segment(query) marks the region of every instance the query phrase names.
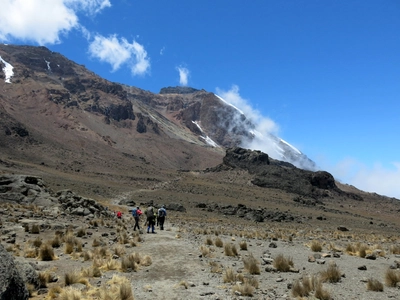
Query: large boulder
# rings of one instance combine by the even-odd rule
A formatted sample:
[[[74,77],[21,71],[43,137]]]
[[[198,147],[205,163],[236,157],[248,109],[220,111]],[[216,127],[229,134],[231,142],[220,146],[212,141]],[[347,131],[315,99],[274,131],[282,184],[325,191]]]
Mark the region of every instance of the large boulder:
[[[29,298],[29,294],[24,281],[16,266],[15,262],[13,258],[4,248],[0,243],[0,300],[23,300]]]
[[[55,198],[52,197],[52,191],[46,187],[45,183],[41,178],[37,176],[25,175],[0,175],[0,198],[4,201],[11,202],[15,202],[19,204],[32,204],[40,206],[53,206],[56,202]]]

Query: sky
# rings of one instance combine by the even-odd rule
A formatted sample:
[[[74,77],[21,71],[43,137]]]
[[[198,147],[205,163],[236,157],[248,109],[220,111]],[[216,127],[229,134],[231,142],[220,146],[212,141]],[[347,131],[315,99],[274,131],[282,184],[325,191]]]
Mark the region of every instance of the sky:
[[[259,126],[287,141],[309,157],[323,170],[330,172],[337,180],[364,190],[400,199],[400,1],[396,0],[259,0],[245,1],[233,0],[171,1],[139,0],[0,0],[0,43],[42,45],[69,58],[108,80],[134,86],[156,93],[164,86],[188,86],[213,92],[253,117]]]

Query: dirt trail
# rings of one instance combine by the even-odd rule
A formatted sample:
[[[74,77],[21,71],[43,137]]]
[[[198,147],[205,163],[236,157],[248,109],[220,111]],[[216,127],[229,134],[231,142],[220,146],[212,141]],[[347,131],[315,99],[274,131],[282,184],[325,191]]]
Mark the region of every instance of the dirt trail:
[[[186,239],[179,238],[178,228],[172,227],[167,230],[157,230],[155,234],[143,234],[144,241],[137,250],[143,255],[150,255],[152,260],[152,265],[133,274],[132,279],[132,283],[135,299],[214,299],[218,298],[215,293],[217,287],[220,283],[209,271],[209,267],[206,261],[202,261],[199,257],[200,252],[197,244]],[[190,286],[186,289],[184,285],[179,284],[184,281]]]

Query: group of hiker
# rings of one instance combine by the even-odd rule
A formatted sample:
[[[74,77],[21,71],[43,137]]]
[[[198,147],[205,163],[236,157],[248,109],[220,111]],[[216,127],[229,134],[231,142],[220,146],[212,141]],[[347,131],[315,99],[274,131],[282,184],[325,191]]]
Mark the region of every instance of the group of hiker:
[[[155,226],[159,226],[160,230],[164,230],[164,225],[167,214],[166,207],[165,205],[162,205],[158,210],[152,206],[149,206],[144,212],[144,213],[141,211],[139,206],[136,207],[132,209],[132,215],[135,221],[134,230],[136,232],[136,228],[140,231],[139,221],[142,214],[146,217],[146,221],[144,225],[145,228],[147,225],[147,233],[156,233],[155,230]]]

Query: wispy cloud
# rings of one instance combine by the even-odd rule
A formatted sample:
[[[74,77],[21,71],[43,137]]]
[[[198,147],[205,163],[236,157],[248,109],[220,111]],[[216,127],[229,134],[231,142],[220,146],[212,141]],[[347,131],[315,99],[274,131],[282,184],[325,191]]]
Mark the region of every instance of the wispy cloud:
[[[14,39],[18,40],[35,42],[40,45],[60,43],[60,36],[79,26],[79,21],[77,15],[78,12],[94,15],[98,13],[105,8],[111,6],[109,0],[34,0],[29,1],[23,0],[2,0],[0,12],[0,40],[9,41]]]
[[[186,86],[188,84],[188,80],[190,73],[190,72],[186,67],[178,66],[180,67],[176,67],[176,69],[179,73],[179,79],[180,85]]]
[[[142,75],[148,72],[150,68],[150,61],[144,48],[144,47],[135,41],[130,43],[124,38],[119,39],[115,34],[108,37],[105,37],[98,34],[90,44],[89,47],[89,52],[91,56],[111,65],[113,71],[118,70],[122,65],[126,65],[130,68],[133,75]]]
[[[400,199],[400,191],[398,183],[400,182],[400,162],[393,162],[388,166],[383,166],[381,163],[377,162],[371,167],[364,164],[353,158],[345,158],[335,165],[325,164],[323,167],[329,170],[335,177],[337,179],[343,183],[352,185],[364,191],[377,193],[383,195]]]

